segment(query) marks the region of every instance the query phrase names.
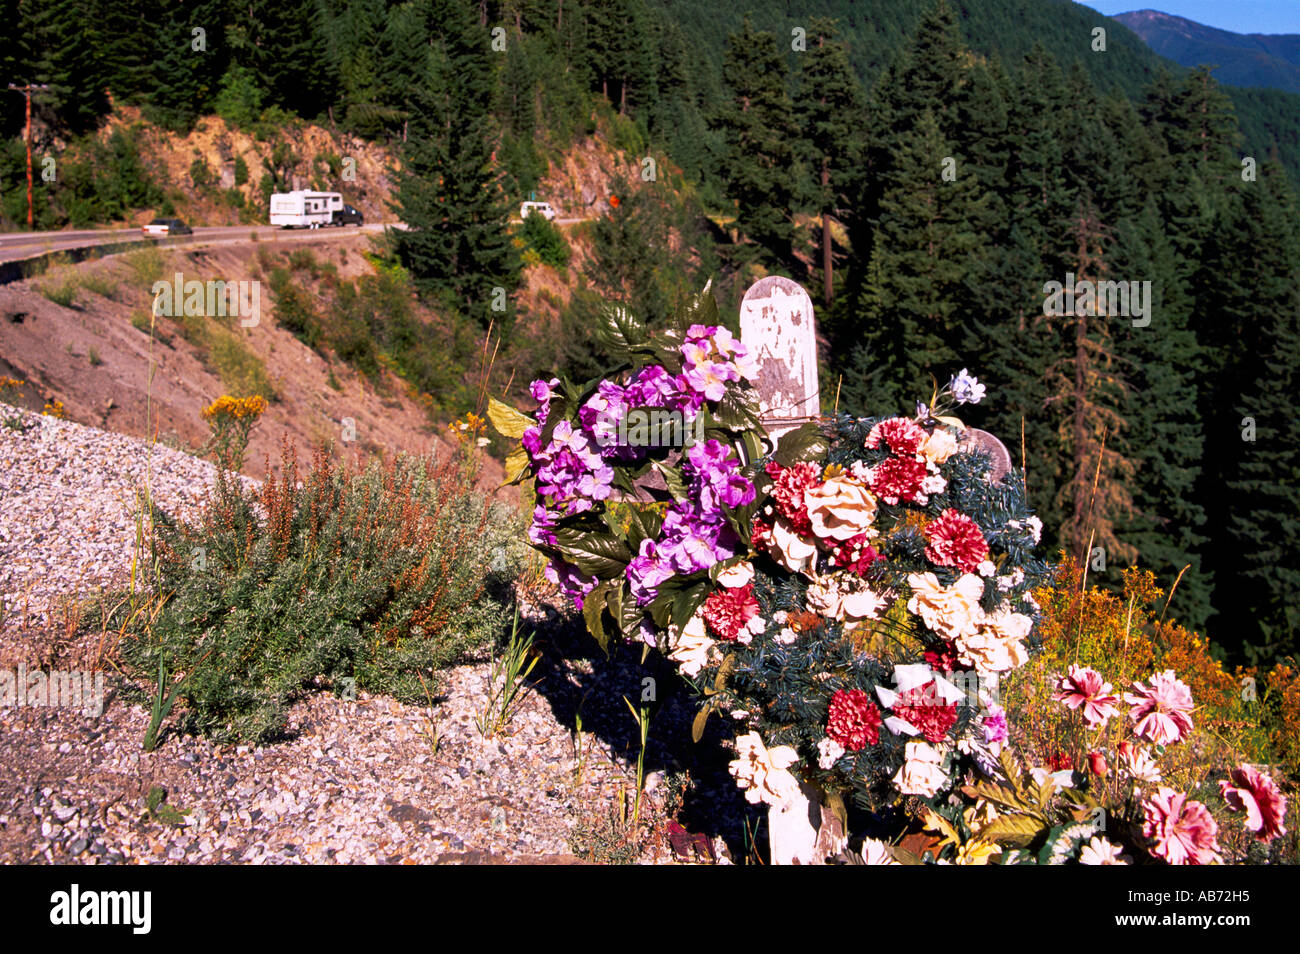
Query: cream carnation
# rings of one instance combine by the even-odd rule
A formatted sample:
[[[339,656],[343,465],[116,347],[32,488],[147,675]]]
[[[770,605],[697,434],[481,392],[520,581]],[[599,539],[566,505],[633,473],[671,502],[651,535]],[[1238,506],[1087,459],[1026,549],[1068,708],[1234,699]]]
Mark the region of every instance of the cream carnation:
[[[999,673],[1018,668],[1028,662],[1028,653],[1023,644],[1032,627],[1032,618],[1011,612],[1009,606],[1005,603],[993,614],[985,614],[974,633],[955,637],[954,641],[961,661],[982,673]]]
[[[923,456],[936,465],[945,463],[957,450],[957,441],[954,435],[945,428],[941,427],[936,427],[923,442],[920,449]]]
[[[928,797],[932,797],[948,784],[948,778],[942,768],[947,748],[917,741],[907,743],[905,751],[906,762],[893,779],[894,784],[901,793]]]
[[[942,638],[954,640],[964,636],[973,636],[984,620],[985,615],[979,604],[984,588],[982,580],[974,574],[964,574],[950,587],[941,587],[935,574],[929,573],[909,574],[908,582],[914,592],[908,604],[908,610],[919,616],[931,631]]]

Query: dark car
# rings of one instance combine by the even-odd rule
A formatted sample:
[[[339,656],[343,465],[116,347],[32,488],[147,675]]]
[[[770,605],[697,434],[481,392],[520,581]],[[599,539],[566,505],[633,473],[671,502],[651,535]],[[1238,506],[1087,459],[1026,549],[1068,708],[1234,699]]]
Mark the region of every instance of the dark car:
[[[364,219],[362,213],[350,205],[345,204],[341,210],[335,210],[332,215],[332,225],[341,226],[354,223],[359,226],[364,225]]]
[[[152,222],[142,227],[142,234],[148,236],[152,235],[157,236],[188,235],[193,234],[191,229],[180,220],[175,218],[155,218]]]

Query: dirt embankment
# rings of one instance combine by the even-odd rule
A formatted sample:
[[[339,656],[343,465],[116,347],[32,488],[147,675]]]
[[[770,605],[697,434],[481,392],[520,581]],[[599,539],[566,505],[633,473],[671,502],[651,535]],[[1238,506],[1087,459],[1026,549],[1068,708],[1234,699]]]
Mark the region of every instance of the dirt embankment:
[[[197,452],[210,436],[201,410],[221,394],[237,391],[232,381],[267,382],[275,393],[249,444],[246,473],[263,477],[268,455],[275,464],[283,438],[294,440],[304,456],[309,445],[332,441],[343,454],[428,452],[442,443],[433,425],[404,382],[389,373],[372,382],[339,359],[322,357],[281,326],[267,282],[267,268],[284,264],[288,251],[304,244],[267,242],[170,250],[114,256],[0,288],[0,375],[25,380],[21,403],[34,411],[59,400],[68,419],[132,436],[154,439],[186,451]],[[172,282],[178,272],[184,281],[257,281],[258,324],[243,328],[240,319],[197,318],[185,322],[159,316],[150,327],[151,284],[160,278]],[[344,280],[371,269],[362,255],[369,238],[355,233],[324,233],[310,246],[318,260],[332,264]]]

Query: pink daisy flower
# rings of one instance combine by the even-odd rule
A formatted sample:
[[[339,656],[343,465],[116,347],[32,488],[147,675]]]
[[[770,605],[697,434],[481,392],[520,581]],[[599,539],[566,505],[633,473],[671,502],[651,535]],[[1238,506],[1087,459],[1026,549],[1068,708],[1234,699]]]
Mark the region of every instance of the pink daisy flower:
[[[1278,836],[1287,833],[1282,823],[1285,817],[1287,800],[1280,792],[1273,780],[1249,765],[1244,764],[1230,773],[1231,782],[1224,780],[1220,781],[1220,791],[1231,810],[1244,810],[1247,814],[1245,826],[1256,834],[1260,841],[1267,842]]]
[[[1071,665],[1067,674],[1058,680],[1053,698],[1072,710],[1082,709],[1082,715],[1089,728],[1096,728],[1104,724],[1112,716],[1118,713],[1118,697],[1112,694],[1112,687],[1097,671],[1087,667]]]
[[[1194,707],[1190,688],[1177,678],[1171,669],[1152,675],[1149,686],[1139,681],[1133,684],[1134,693],[1124,693],[1124,701],[1131,705],[1130,717],[1135,723],[1135,734],[1160,746],[1179,741],[1194,726],[1188,714]]]
[[[1143,834],[1154,840],[1151,853],[1172,865],[1203,865],[1218,860],[1217,825],[1212,816],[1202,803],[1187,800],[1187,795],[1162,786],[1155,795],[1143,802],[1144,819]]]

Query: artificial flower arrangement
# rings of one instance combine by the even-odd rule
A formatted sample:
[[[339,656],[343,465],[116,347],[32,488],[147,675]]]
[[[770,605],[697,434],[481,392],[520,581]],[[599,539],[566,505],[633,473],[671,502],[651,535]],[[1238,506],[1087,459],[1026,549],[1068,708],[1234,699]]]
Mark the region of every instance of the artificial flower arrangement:
[[[894,846],[867,839],[842,857],[865,863],[1117,862],[1121,848],[1102,837],[1107,809],[1073,770],[1039,768],[1026,777],[1010,748],[1006,714],[997,703],[999,678],[1024,664],[1034,647],[1035,588],[1048,580],[1048,568],[1034,553],[1042,525],[1026,506],[1023,476],[1015,470],[994,481],[990,458],[962,441],[964,426],[951,410],[981,401],[985,388],[963,370],[911,417],[857,418],[842,414],[794,428],[773,443],[760,420],[755,363],[742,342],[721,325],[708,288],[667,328],[651,333],[623,308],[608,308],[598,335],[615,360],[609,375],[580,387],[559,378],[532,382],[535,418],[493,401],[488,416],[500,432],[521,442],[506,464],[512,479],[536,482],[529,541],[550,559],[547,576],[571,598],[602,647],[615,640],[655,647],[677,666],[703,699],[693,732],[698,740],[711,713],[721,710],[738,729],[732,773],[750,801],[779,808],[804,791],[827,803],[848,830],[848,802],[873,814],[900,803],[926,832]],[[1145,800],[1142,836],[1165,861],[1214,860],[1198,804],[1163,788]],[[1179,719],[1164,674],[1135,689],[1134,708],[1158,727]],[[1224,796],[1257,815],[1278,814],[1264,779],[1235,775]],[[1060,697],[1093,718],[1109,704],[1106,691],[1085,672]]]

